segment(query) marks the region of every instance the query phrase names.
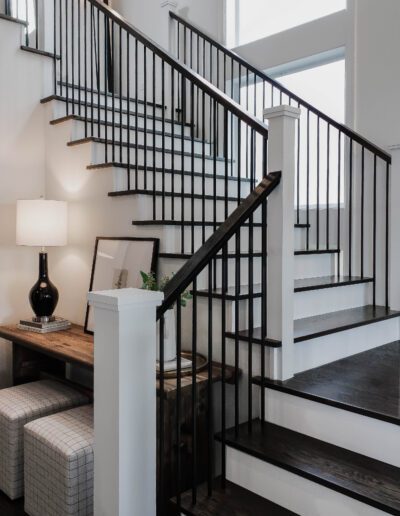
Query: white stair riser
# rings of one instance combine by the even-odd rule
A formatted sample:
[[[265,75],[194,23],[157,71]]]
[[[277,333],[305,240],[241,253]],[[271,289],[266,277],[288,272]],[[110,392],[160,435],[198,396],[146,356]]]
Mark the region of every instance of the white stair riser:
[[[301,292],[295,293],[294,306],[294,318],[297,319],[319,315],[326,313],[353,308],[366,305],[372,302],[372,284],[357,284],[345,286]]]
[[[400,426],[331,406],[270,389],[266,389],[265,396],[265,412],[267,421],[349,450],[400,467]],[[377,445],[377,436],[379,436],[379,445]]]
[[[336,272],[337,254],[308,254],[306,255],[300,255],[296,256],[294,275],[296,279],[318,277],[333,275]]]
[[[123,146],[121,150],[119,145],[115,142],[113,155],[113,146],[110,144],[107,145],[107,156],[106,154],[105,143],[89,142],[92,146],[92,155],[91,164],[95,164],[112,161],[114,155],[115,161],[126,164],[128,163],[128,148]],[[144,149],[138,149],[138,165],[142,167],[146,161],[149,167],[154,165],[153,160],[153,149],[147,149],[146,158]],[[202,173],[203,159],[195,156],[193,160],[194,172]],[[192,157],[185,154],[183,167],[185,171],[192,171]],[[162,150],[156,150],[155,155],[155,167],[163,167]],[[205,159],[205,173],[214,173],[214,164],[213,159]],[[224,174],[225,170],[225,162],[222,160],[216,160],[215,165],[217,174]],[[172,154],[169,152],[164,154],[165,164],[166,168],[172,168]],[[176,153],[174,157],[174,168],[181,169],[182,159],[180,154]],[[130,164],[134,166],[136,157],[136,150],[133,146],[130,150]]]
[[[153,179],[155,174],[155,189],[159,191],[163,190],[167,192],[181,192],[181,184],[182,176],[177,165],[175,174],[168,172],[163,173],[159,170],[154,173],[151,169],[146,173],[142,170],[138,170],[138,183],[136,186],[136,174],[134,168],[130,174],[130,182],[131,188],[146,189],[153,190]],[[222,174],[216,177],[215,186],[213,178],[209,177],[204,177],[204,191],[206,195],[214,195],[214,187],[216,196],[225,196],[225,178]],[[241,181],[239,193],[238,191],[238,181],[234,180],[228,179],[227,192],[230,197],[237,197],[240,192],[240,198],[246,197],[250,192],[250,183]],[[112,171],[114,178],[114,191],[125,190],[128,188],[128,177],[127,170],[123,168],[113,167]],[[203,190],[203,180],[201,176],[193,176],[194,193],[202,194]],[[184,174],[184,192],[189,194],[192,190],[192,178],[190,174]]]
[[[368,505],[304,478],[227,446],[227,479],[281,506],[293,511],[300,516],[385,516],[385,513]]]
[[[165,253],[181,253],[181,237],[182,231],[181,226],[171,226],[163,225],[162,222],[156,225],[146,226],[136,225],[135,230],[139,236],[147,236],[152,235],[160,239],[160,252]],[[261,248],[261,242],[262,238],[261,227],[255,227],[253,231],[253,246],[254,252],[258,252]],[[192,231],[190,227],[185,227],[183,232],[184,234],[184,253],[192,253],[191,244],[191,239]],[[248,227],[243,227],[240,233],[241,249],[243,254],[248,251]],[[203,243],[201,226],[194,226],[194,250],[196,251]],[[229,240],[228,247],[228,252],[235,253],[235,236]],[[205,240],[211,236],[214,231],[213,226],[205,226]],[[296,233],[304,231],[303,229],[295,229]],[[188,213],[186,220],[190,220],[190,213]],[[295,262],[299,258],[296,256]]]
[[[100,125],[100,128],[96,123],[94,131],[95,136],[101,138],[110,140],[114,138],[117,143],[122,142],[127,144],[128,140],[132,144],[136,143],[136,133],[134,129],[129,130],[129,139],[127,129],[120,130],[119,124],[114,127],[110,126]],[[146,145],[153,146],[154,138],[156,143],[156,147],[162,148],[163,144],[163,140],[162,135],[156,135],[155,138],[151,131],[144,133],[144,131],[138,131],[137,138],[139,145],[144,145],[146,139]],[[75,121],[71,137],[71,140],[77,140],[85,138],[85,124],[81,121]],[[182,142],[181,138],[178,134],[174,140],[174,150],[178,152],[182,149]],[[195,153],[203,154],[203,143],[195,140],[193,145]],[[169,136],[164,136],[164,145],[165,149],[172,149],[172,138]],[[184,138],[184,148],[185,152],[192,152],[192,141]],[[206,156],[210,154],[211,147],[209,143],[204,143],[204,153]],[[120,136],[122,133],[122,140]]]
[[[399,318],[393,318],[387,320],[361,326],[336,333],[297,343],[295,346],[294,361],[295,369],[294,374],[304,371],[362,352],[399,339]]]
[[[152,117],[148,115],[146,119],[142,116],[137,116],[137,124],[138,128],[144,129],[145,123],[147,131],[152,131],[154,122],[156,131],[162,131],[162,121],[157,119],[154,121]],[[76,104],[74,114],[83,117],[87,116],[89,120],[93,118],[95,122],[99,119],[97,107],[92,110],[89,106],[86,112],[84,106],[81,106],[81,111]],[[66,116],[66,102],[53,100],[52,118],[55,119]],[[173,124],[166,121],[165,124],[165,131],[167,132],[176,134],[177,136],[181,135],[182,127],[179,121]],[[136,118],[135,113],[131,113],[129,118],[127,114],[122,114],[122,125],[128,125],[132,128],[136,127]],[[110,123],[112,119],[110,111],[107,111],[107,117],[104,109],[100,109],[100,121],[105,122],[106,120]],[[184,126],[184,136],[191,136],[191,128],[188,126]],[[120,113],[115,113],[115,124],[117,125],[121,123]],[[71,115],[73,113],[72,106],[70,106],[68,114]],[[88,128],[92,125],[88,122]]]

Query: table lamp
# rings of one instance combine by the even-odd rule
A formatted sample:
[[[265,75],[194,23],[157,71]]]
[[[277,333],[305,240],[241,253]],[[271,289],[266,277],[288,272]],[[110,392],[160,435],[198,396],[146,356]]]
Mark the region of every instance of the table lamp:
[[[41,247],[39,255],[39,278],[30,291],[29,298],[30,304],[35,315],[32,320],[39,323],[47,323],[55,320],[53,314],[58,302],[59,297],[58,290],[49,279],[46,247],[63,246],[67,244],[67,202],[57,201],[38,199],[40,200],[17,200],[16,244],[20,245]]]

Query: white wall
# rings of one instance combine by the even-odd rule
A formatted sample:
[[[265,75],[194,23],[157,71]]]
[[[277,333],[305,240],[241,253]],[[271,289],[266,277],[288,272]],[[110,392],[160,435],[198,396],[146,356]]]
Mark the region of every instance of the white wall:
[[[140,30],[165,48],[168,48],[168,37],[169,11],[174,10],[180,15],[186,18],[203,29],[218,40],[222,40],[223,36],[223,0],[172,0],[168,1],[162,0],[113,0],[112,7],[118,11],[136,28]],[[176,9],[173,8],[176,3]]]
[[[44,58],[31,55],[19,49],[22,39],[22,27],[18,24],[0,20],[0,171],[0,324],[16,322],[20,318],[30,314],[28,294],[31,287],[37,279],[38,269],[37,249],[15,246],[15,200],[26,198],[37,198],[44,194],[45,163],[43,123],[43,110],[39,102],[44,93],[43,80],[44,73],[48,65]],[[0,388],[10,383],[11,363],[10,343],[0,342]]]

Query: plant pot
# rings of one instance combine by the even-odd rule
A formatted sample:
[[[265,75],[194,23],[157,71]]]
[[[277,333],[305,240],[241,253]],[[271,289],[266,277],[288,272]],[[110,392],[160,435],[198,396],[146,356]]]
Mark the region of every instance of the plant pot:
[[[175,311],[173,308],[166,311],[164,315],[164,362],[168,362],[176,360],[176,330]],[[157,351],[157,361],[160,361],[160,330],[158,322]]]

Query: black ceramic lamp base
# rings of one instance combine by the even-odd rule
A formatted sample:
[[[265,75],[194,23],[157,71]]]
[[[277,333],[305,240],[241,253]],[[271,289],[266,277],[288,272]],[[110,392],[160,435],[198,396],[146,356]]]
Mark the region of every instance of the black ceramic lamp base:
[[[48,275],[47,252],[40,252],[39,257],[39,278],[30,291],[29,298],[30,304],[35,315],[33,319],[36,322],[50,322],[54,319],[53,314],[58,302],[59,296],[57,289],[49,279]]]

